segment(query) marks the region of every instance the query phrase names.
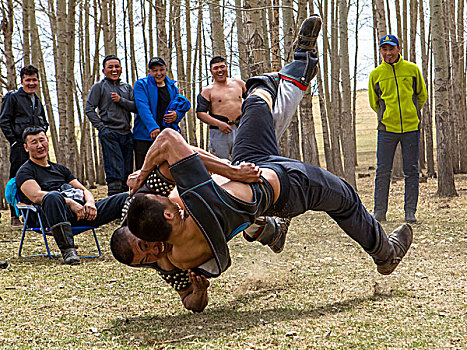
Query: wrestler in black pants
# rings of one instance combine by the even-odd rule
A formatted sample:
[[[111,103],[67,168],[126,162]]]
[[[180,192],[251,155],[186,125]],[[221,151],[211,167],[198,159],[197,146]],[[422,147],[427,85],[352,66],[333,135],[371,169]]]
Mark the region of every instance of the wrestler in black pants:
[[[244,102],[242,109],[242,117],[233,151],[233,163],[244,161],[252,162],[261,167],[272,168],[278,174],[281,184],[281,194],[275,205],[267,211],[264,215],[288,218],[299,215],[309,210],[324,211],[332,217],[336,222],[348,235],[362,246],[367,252],[371,253],[379,248],[380,236],[386,237],[380,225],[365,208],[354,188],[345,181],[325,170],[312,165],[288,158],[280,157],[273,124],[273,116],[267,103],[260,96],[250,95]],[[294,85],[288,82],[282,82],[282,88],[295,89],[300,93],[299,89]]]

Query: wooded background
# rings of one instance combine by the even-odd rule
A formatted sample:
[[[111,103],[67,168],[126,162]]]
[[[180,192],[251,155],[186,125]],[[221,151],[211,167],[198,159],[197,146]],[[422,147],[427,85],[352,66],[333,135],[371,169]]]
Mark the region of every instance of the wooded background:
[[[96,133],[84,114],[84,107],[90,87],[101,79],[102,59],[109,54],[116,54],[122,59],[123,71],[122,79],[131,84],[146,75],[148,59],[160,55],[167,63],[169,76],[177,80],[180,92],[191,100],[193,105],[181,125],[184,137],[193,145],[207,148],[207,129],[195,118],[195,98],[209,78],[208,62],[213,55],[227,57],[231,72],[245,80],[256,74],[278,70],[292,59],[291,45],[302,21],[312,13],[320,14],[324,22],[319,42],[320,72],[308,90],[292,123],[279,144],[284,155],[321,166],[342,177],[355,186],[355,168],[358,163],[356,147],[356,94],[359,77],[359,58],[363,55],[374,55],[373,66],[379,65],[378,38],[387,33],[397,34],[401,41],[403,58],[418,64],[427,82],[429,97],[423,111],[420,165],[424,175],[438,177],[438,195],[456,196],[454,173],[467,173],[466,56],[465,0],[211,0],[205,1],[169,0],[1,0],[0,71],[0,98],[8,91],[18,89],[20,68],[28,64],[34,64],[40,71],[40,98],[46,108],[51,142],[57,162],[67,165],[81,181],[91,187],[104,183],[103,161]],[[0,206],[4,206],[4,185],[8,178],[8,144],[1,133],[0,140]],[[319,164],[314,118],[321,120],[325,164]],[[371,39],[362,49],[358,46],[362,28],[372,28]],[[394,176],[402,176],[401,154],[395,158]],[[312,115],[312,96],[317,96],[320,115]],[[436,130],[436,150],[434,139]]]

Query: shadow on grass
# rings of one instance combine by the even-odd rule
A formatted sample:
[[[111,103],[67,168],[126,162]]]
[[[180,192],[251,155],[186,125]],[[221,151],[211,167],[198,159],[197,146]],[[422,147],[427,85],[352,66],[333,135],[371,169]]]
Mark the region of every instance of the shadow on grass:
[[[380,294],[372,296],[353,298],[320,306],[312,304],[303,304],[301,309],[293,307],[281,307],[257,310],[238,310],[251,300],[263,297],[265,293],[259,292],[241,296],[225,307],[208,308],[202,314],[192,314],[184,313],[173,315],[155,316],[112,320],[112,326],[102,332],[111,338],[115,337],[123,345],[128,345],[138,338],[140,342],[150,345],[157,344],[174,344],[186,341],[205,342],[231,335],[237,332],[247,331],[266,324],[294,320],[317,319],[323,316],[342,312],[353,309],[363,303],[388,299],[393,296],[388,294]]]
[[[8,259],[10,265],[16,267],[21,268],[33,266],[42,266],[61,265],[65,265],[60,253],[53,252],[51,260],[48,256],[44,256],[28,257],[24,256],[18,257],[18,255],[12,258]],[[81,264],[92,264],[99,263],[103,261],[108,261],[108,259],[104,259],[103,255],[102,257],[85,257],[81,256]],[[92,254],[92,252],[89,253]]]

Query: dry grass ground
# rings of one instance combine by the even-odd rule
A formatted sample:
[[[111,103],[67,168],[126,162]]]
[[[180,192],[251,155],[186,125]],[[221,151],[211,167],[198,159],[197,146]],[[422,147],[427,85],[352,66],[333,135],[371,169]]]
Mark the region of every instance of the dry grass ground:
[[[436,179],[421,184],[418,224],[414,225],[415,241],[409,253],[392,276],[384,277],[378,274],[370,258],[323,213],[308,213],[293,220],[284,252],[277,256],[261,245],[248,243],[238,236],[230,244],[233,266],[221,277],[211,281],[210,304],[203,314],[193,314],[183,309],[175,293],[152,270],[127,268],[113,260],[109,251],[108,241],[115,224],[97,230],[104,250],[100,259],[86,259],[82,265],[73,267],[43,258],[16,258],[21,232],[10,229],[8,212],[2,211],[0,235],[0,258],[9,260],[10,268],[0,271],[0,348],[91,348],[222,349],[386,349],[467,348],[467,279],[466,272],[467,230],[467,175],[455,176],[459,197],[448,199],[436,197]],[[359,137],[360,161],[359,172],[371,175],[358,180],[358,188],[364,204],[372,209],[372,195],[375,171],[367,169],[375,164],[374,149],[375,138],[372,115],[367,113],[368,118],[361,117],[360,130],[368,130],[368,137]],[[384,228],[388,233],[403,222],[403,182],[391,186],[390,209]],[[77,237],[80,253],[90,252],[93,247],[88,233]],[[40,237],[35,236],[29,240],[25,249],[35,253],[42,248]]]

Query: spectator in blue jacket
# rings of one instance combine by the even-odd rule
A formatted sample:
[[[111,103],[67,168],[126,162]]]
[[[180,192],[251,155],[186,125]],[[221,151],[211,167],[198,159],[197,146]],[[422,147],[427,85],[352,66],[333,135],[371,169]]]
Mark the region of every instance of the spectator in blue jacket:
[[[190,102],[183,96],[179,94],[179,90],[175,85],[175,81],[167,78],[167,69],[164,59],[157,57],[153,57],[148,64],[148,76],[144,78],[137,80],[134,86],[134,94],[136,106],[138,113],[135,118],[133,132],[134,138],[135,166],[137,170],[141,168],[148,150],[161,131],[166,128],[171,128],[180,132],[179,123],[191,106]]]

